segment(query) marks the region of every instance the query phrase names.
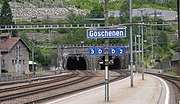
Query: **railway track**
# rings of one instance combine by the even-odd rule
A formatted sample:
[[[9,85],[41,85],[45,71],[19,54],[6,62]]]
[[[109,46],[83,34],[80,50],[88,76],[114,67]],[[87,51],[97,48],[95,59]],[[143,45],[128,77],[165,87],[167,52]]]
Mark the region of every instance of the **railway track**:
[[[31,84],[23,86],[19,86],[7,88],[3,89],[5,90],[0,90],[0,100],[1,104],[7,104],[11,103],[16,104],[14,103],[20,104],[24,104],[24,103],[28,104],[32,104],[42,102],[46,100],[53,99],[64,95],[69,94],[86,89],[99,85],[104,83],[104,76],[103,78],[104,73],[102,73],[87,71],[81,72],[83,71],[79,71],[74,74],[73,73],[74,77],[70,76],[65,77],[65,76],[61,79],[62,78],[54,78],[54,83],[53,80],[50,80],[39,83]],[[114,75],[112,79],[121,78],[121,79],[125,77],[125,74],[121,74],[118,76],[119,75]],[[88,84],[90,83],[94,83],[90,85],[88,85]],[[78,72],[78,76],[77,74]],[[59,79],[59,81],[57,80]]]
[[[1,90],[0,97],[0,102],[2,102],[12,100],[18,98],[18,99],[22,98],[26,96],[29,96],[44,92],[50,91],[56,89],[66,87],[74,84],[77,83],[81,82],[88,79],[89,78],[90,78],[90,75],[86,73],[82,73],[78,72],[78,74],[76,71],[76,73],[70,76],[64,77],[62,78],[64,79],[57,79],[43,82],[39,83],[32,84],[20,86],[13,87],[4,89],[5,90]],[[79,76],[77,78],[77,74],[81,76]],[[85,77],[86,76],[87,76],[89,77]]]
[[[61,81],[74,77],[76,77],[79,73],[74,71],[73,73],[72,71],[72,74],[63,75],[61,76],[57,76],[49,77],[39,78],[36,83],[33,83],[32,79],[31,81],[27,80],[22,82],[23,81],[18,82],[17,80],[17,83],[22,83],[19,85],[15,85],[11,87],[6,87],[2,88],[3,86],[10,85],[14,84],[16,82],[9,82],[5,84],[0,83],[2,84],[0,84],[1,86],[0,93],[5,93],[11,91],[22,89],[34,87],[48,84],[49,83],[53,83]],[[34,81],[36,81],[35,79]]]
[[[75,74],[76,73],[72,71],[70,72],[66,72],[63,76],[62,74],[52,75],[47,75],[39,77],[34,77],[30,75],[27,76],[27,78],[20,80],[15,80],[15,79],[11,81],[1,82],[0,83],[1,88],[3,86],[5,86],[16,85],[25,83],[30,82],[42,81],[50,79],[59,78],[57,77],[61,78],[61,77]]]
[[[34,104],[35,103],[42,104],[47,101],[52,100],[56,98],[58,98],[62,96],[74,93],[81,91],[85,91],[84,90],[99,86],[104,84],[104,75],[95,74],[97,75],[93,76],[94,77],[98,79],[98,81],[101,77],[102,79],[103,80],[99,83],[93,84],[89,86],[88,86],[78,89],[65,93],[56,95],[49,97],[41,99],[35,100],[31,102],[25,103],[26,104]],[[117,81],[115,80],[120,80],[129,76],[129,73],[125,72],[126,71],[121,71],[113,70],[112,72],[118,73],[118,76],[117,74],[113,75],[110,76],[113,78],[110,78],[110,82]]]
[[[177,104],[179,103],[180,99],[180,77],[178,76],[173,76],[160,74],[150,73],[147,74],[151,74],[162,78],[171,83],[173,86],[175,94]]]

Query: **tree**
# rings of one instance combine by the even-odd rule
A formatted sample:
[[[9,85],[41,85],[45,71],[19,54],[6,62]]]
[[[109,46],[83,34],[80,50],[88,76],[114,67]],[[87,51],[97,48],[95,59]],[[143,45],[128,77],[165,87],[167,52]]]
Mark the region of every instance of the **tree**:
[[[14,22],[12,20],[12,14],[10,6],[7,0],[5,0],[3,4],[1,12],[1,14],[0,18],[1,16],[0,20],[0,24],[5,25],[13,24]]]
[[[102,5],[94,4],[93,10],[91,10],[90,14],[87,15],[87,17],[92,18],[104,18],[104,9]]]
[[[85,17],[90,18],[104,18],[104,9],[102,5],[98,4],[94,4],[93,7],[93,9],[89,12],[91,13],[87,14],[87,16]],[[91,22],[98,22],[95,20],[93,21]],[[100,22],[105,22],[103,21],[97,21]]]
[[[13,21],[12,15],[11,8],[8,2],[8,0],[5,0],[2,7],[1,11],[0,20],[0,24],[3,25],[14,25],[15,23]],[[13,30],[12,33],[13,36],[16,36],[17,33],[16,30]],[[6,31],[2,31],[4,32],[8,32],[7,29]]]
[[[124,0],[120,8],[120,13],[119,13],[121,20],[120,19],[121,23],[125,22],[129,22],[128,21],[127,17],[128,19],[130,14],[129,13],[129,0],[125,0],[125,2]]]

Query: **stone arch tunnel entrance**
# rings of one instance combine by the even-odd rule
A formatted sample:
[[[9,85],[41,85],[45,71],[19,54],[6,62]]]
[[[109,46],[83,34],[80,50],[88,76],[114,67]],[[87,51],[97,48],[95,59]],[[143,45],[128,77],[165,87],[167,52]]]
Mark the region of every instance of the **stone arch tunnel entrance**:
[[[69,57],[67,59],[66,65],[66,69],[71,70],[87,70],[87,62],[85,57],[80,54],[71,54],[73,55],[69,55]]]
[[[117,70],[121,69],[121,62],[119,57],[115,57],[109,56],[109,60],[113,60],[114,64],[113,65],[109,65],[109,69],[112,70]],[[105,69],[105,65],[99,65],[101,66],[101,70],[104,70]],[[103,57],[100,58],[103,60],[104,63],[105,57],[104,55]]]

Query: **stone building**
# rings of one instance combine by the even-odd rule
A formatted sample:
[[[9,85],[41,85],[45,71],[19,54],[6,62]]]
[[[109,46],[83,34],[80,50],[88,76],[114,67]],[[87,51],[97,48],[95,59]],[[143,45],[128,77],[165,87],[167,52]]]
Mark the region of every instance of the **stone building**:
[[[30,72],[29,69],[29,54],[30,50],[24,41],[19,37],[12,37],[7,33],[2,33],[0,36],[0,44],[1,42],[0,47],[2,56],[1,59],[1,68],[2,72],[11,72],[28,74]]]

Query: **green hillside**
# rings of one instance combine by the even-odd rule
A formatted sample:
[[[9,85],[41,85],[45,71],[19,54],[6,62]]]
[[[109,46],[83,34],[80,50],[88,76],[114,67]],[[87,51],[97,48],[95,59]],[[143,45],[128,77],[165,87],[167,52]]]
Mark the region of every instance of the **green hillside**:
[[[168,10],[170,7],[172,10],[176,10],[176,2],[177,1],[173,0],[169,2],[154,2],[154,0],[132,0],[134,10],[136,8],[142,7],[147,8],[154,8],[154,6],[155,4],[157,9],[161,9]],[[90,10],[94,7],[92,6],[96,7],[93,5],[104,5],[103,3],[99,3],[98,0],[71,0],[73,1],[69,1],[68,4],[72,5],[76,5],[74,6],[84,9],[90,9]],[[119,10],[120,8],[123,4],[123,2],[127,1],[128,2],[130,1],[128,0],[116,0],[118,1],[110,2],[109,5],[109,9],[114,10]]]
[[[3,0],[0,0],[0,4],[4,3],[3,2]]]
[[[92,10],[95,7],[102,5],[104,5],[103,3],[99,3],[98,0],[62,0],[54,2],[50,1],[48,2],[47,0],[46,2],[43,0],[15,0],[18,2],[23,2],[25,1],[35,5],[46,4],[64,4],[76,6],[77,8],[86,9]],[[154,0],[132,0],[133,4],[133,8],[135,8],[133,9],[141,7],[146,8],[152,8],[156,7],[158,9],[169,10],[167,9],[176,10],[176,0],[167,1],[157,0],[156,1],[155,3]],[[128,1],[130,0],[117,0],[113,2],[110,2],[109,5],[109,9],[114,10],[119,10],[121,6],[122,6],[124,1],[130,2]],[[3,2],[3,0],[0,0],[0,4],[4,3]],[[14,0],[10,0],[8,1],[12,1]]]

